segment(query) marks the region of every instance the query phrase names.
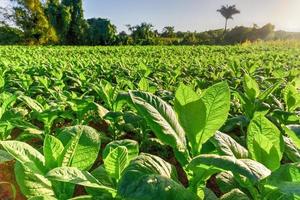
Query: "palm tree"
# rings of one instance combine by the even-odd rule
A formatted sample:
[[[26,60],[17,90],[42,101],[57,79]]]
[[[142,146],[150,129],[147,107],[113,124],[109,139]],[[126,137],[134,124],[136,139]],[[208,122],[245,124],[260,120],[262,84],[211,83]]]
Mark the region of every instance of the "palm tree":
[[[225,31],[223,32],[226,32],[227,28],[228,19],[233,19],[233,17],[232,16],[236,14],[239,14],[240,12],[236,7],[235,5],[227,6],[229,5],[224,6],[224,5],[220,8],[222,9],[218,9],[217,12],[221,13],[221,14],[225,19],[226,20],[225,23]]]

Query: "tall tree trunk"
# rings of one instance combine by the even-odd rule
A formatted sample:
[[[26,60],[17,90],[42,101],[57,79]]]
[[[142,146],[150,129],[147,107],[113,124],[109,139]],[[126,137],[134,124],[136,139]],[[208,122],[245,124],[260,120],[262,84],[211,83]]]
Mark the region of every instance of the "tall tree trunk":
[[[228,19],[226,19],[225,22],[225,27],[224,32],[228,31],[227,30]]]

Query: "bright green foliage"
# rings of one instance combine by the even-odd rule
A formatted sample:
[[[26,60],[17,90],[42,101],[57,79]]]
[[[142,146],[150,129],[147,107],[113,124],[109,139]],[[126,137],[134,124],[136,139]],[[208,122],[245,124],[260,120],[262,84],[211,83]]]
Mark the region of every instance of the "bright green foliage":
[[[250,75],[245,75],[243,82],[243,87],[246,94],[248,98],[249,98],[253,101],[254,100],[259,96],[260,92],[259,87],[256,81],[249,76]]]
[[[119,180],[123,171],[124,170],[128,163],[128,152],[126,147],[119,146],[111,151],[110,152],[106,157],[104,160],[104,165],[105,169],[109,175],[117,180]]]
[[[252,182],[257,182],[265,178],[270,175],[271,171],[266,168],[265,166],[258,162],[248,159],[237,159],[233,157],[229,156],[207,155],[203,154],[194,158],[190,163],[188,167],[192,170],[196,170],[199,165],[204,165],[211,166],[215,167],[221,171],[223,170],[226,171],[230,171],[235,174],[238,175],[242,175],[246,177]]]
[[[43,6],[40,0],[16,0],[17,4],[14,8],[16,24],[24,31],[24,36],[28,43],[33,44],[37,44],[54,43],[58,41],[55,29],[53,28],[51,22],[50,24],[48,20]]]
[[[160,140],[174,148],[174,150],[178,152],[178,156],[180,157],[180,162],[184,163],[187,161],[188,157],[187,147],[186,143],[185,134],[183,129],[178,122],[176,115],[172,108],[168,104],[158,97],[154,96],[149,93],[147,93],[136,91],[129,92],[131,100],[135,107],[143,116],[149,125],[156,135]]]
[[[226,121],[229,110],[230,98],[230,94],[228,86],[225,82],[221,82],[212,86],[204,91],[200,98],[189,88],[185,86],[181,86],[176,93],[175,109],[179,117],[180,122],[184,128],[192,148],[192,153],[195,155],[199,154],[203,144],[211,137],[215,134],[215,133],[223,124]]]
[[[251,121],[248,128],[247,135],[247,146],[249,151],[252,158],[259,162],[263,164],[273,171],[279,168],[283,152],[283,140],[280,132],[276,126],[261,114],[257,114]]]
[[[300,83],[297,57],[300,53],[299,48],[256,44],[256,45],[183,47],[56,47],[0,47],[1,58],[0,63],[0,167],[15,163],[15,175],[18,187],[26,198],[39,199],[197,199],[278,199],[297,199],[299,195],[299,165],[300,157],[299,140],[300,128],[299,108],[296,101]],[[78,185],[85,187],[86,195],[77,197]],[[58,1],[47,1],[55,6]]]
[[[292,163],[294,164],[289,164],[283,165],[277,170],[271,174],[271,176],[266,179],[266,183],[265,190],[266,196],[270,199],[275,197],[276,195],[286,199],[296,199],[300,198],[300,193],[299,189],[300,183],[300,168],[299,163]]]

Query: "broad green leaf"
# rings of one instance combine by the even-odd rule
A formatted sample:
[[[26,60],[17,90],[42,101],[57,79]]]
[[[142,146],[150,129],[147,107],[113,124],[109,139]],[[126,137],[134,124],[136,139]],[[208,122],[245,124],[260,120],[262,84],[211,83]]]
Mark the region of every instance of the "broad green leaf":
[[[44,141],[43,151],[45,159],[45,164],[48,169],[52,169],[56,167],[58,167],[59,163],[58,158],[59,160],[59,157],[63,151],[64,149],[64,147],[60,140],[50,135],[46,135]]]
[[[100,135],[96,130],[88,126],[79,125],[77,126],[69,127],[65,128],[59,133],[58,137],[62,142],[65,146],[62,157],[60,158],[61,162],[65,164],[61,166],[69,166],[76,167],[82,170],[88,170],[93,164],[97,158],[99,153],[100,149],[101,142]]]
[[[8,153],[7,152],[0,149],[0,164],[5,162],[13,160],[14,158]]]
[[[127,200],[139,200],[141,199],[146,200],[161,199],[184,200],[195,200],[200,199],[196,195],[178,183],[173,180],[163,176],[155,174],[152,175],[143,175],[136,178],[138,179],[133,179],[125,184],[118,188],[118,194],[122,199]]]
[[[194,92],[191,88],[182,84],[181,84],[177,90],[175,96],[175,100],[174,107],[179,119],[180,123],[184,129],[190,144],[192,145],[192,148],[194,148],[194,152],[196,152],[197,137],[195,135],[200,134],[201,124],[205,118],[205,112],[206,112],[204,103],[200,100],[200,96]]]
[[[252,158],[261,163],[273,171],[279,168],[281,159],[283,154],[283,147],[284,149],[283,139],[280,132],[276,126],[261,114],[257,114],[251,121],[248,128],[247,133],[247,146],[250,154]]]
[[[148,91],[149,85],[149,83],[147,79],[143,77],[143,79],[142,77],[138,83],[138,89],[144,91]]]
[[[103,185],[110,188],[116,188],[115,182],[112,179],[106,171],[103,166],[102,164],[101,166],[100,166],[91,172],[92,176],[93,176],[100,182],[102,186]],[[99,197],[105,195],[106,199],[112,198],[112,194],[107,192],[106,190],[98,189],[87,187],[85,188],[88,194]]]
[[[181,83],[176,91],[175,98],[175,109],[176,111],[176,107],[180,108],[180,107],[188,104],[192,102],[196,101],[200,99],[200,96],[195,92],[194,91],[191,87],[187,86],[182,83]]]
[[[71,183],[88,187],[102,189],[115,193],[115,190],[106,186],[102,185],[99,181],[88,172],[86,171],[82,171],[74,167],[59,167],[49,171],[46,177],[52,180],[64,182]]]
[[[124,174],[128,174],[127,175],[122,177],[121,182],[125,182],[136,179],[137,178],[142,175],[149,174],[154,174],[161,175],[165,177],[173,179],[175,181],[177,181],[177,175],[176,168],[167,162],[160,158],[160,157],[149,154],[141,153],[136,159],[132,160],[126,169],[125,168]],[[127,177],[129,179],[126,181]]]
[[[123,171],[127,165],[128,163],[128,153],[127,148],[123,146],[119,146],[111,151],[109,153],[105,159],[104,160],[104,165],[105,169],[111,177],[115,178],[117,181],[119,180],[121,176]]]
[[[284,99],[287,111],[293,111],[299,107],[300,107],[300,94],[297,90],[292,84],[288,84],[284,90],[283,91],[283,99]]]
[[[23,142],[15,141],[0,141],[0,143],[7,152],[22,164],[26,164],[30,169],[34,171],[38,171],[40,173],[45,173],[46,170],[44,165],[45,161],[44,156],[39,152],[35,149],[29,145]]]
[[[149,93],[142,92],[136,91],[130,91],[129,93],[133,104],[137,110],[145,119],[150,127],[157,137],[159,139],[166,144],[170,145],[176,151],[180,154],[179,160],[182,164],[186,163],[188,159],[185,135],[185,133],[183,129],[178,122],[177,118],[175,113],[169,105],[161,99]]]
[[[253,101],[259,96],[260,92],[259,87],[256,81],[253,79],[247,74],[244,77],[243,83],[243,87],[245,92],[248,97],[249,98]]]
[[[246,149],[238,143],[232,138],[228,135],[220,132],[218,131],[214,136],[212,139],[212,141],[215,145],[221,155],[233,156],[239,159],[242,158],[248,158],[248,153],[247,149]]]
[[[200,152],[203,144],[211,137],[215,134],[215,133],[224,123],[226,121],[229,110],[230,104],[230,93],[229,88],[226,82],[221,82],[210,87],[201,95],[201,99],[197,99],[196,94],[192,92],[190,88],[181,86],[183,87],[176,93],[175,108],[179,118],[180,122],[184,128],[192,148],[193,155],[198,155]]]
[[[206,117],[199,122],[201,126],[199,134],[195,135],[197,143],[196,145],[197,153],[200,153],[201,147],[209,138],[213,136],[218,129],[224,124],[227,118],[229,112],[230,104],[230,93],[228,85],[225,81],[214,85],[205,90],[201,96],[201,100],[202,100],[205,106],[205,113]]]
[[[75,136],[72,137],[65,147],[62,153],[59,158],[59,166],[65,167],[72,166],[72,160],[75,154],[76,149],[80,139],[82,132],[82,131],[80,128],[79,131],[77,131]]]
[[[42,112],[44,109],[42,105],[40,103],[33,99],[27,96],[22,96],[18,98],[21,98],[19,99],[26,103],[29,108],[33,110],[38,112]]]
[[[288,195],[300,195],[300,164],[298,163],[291,163],[293,164],[288,164],[282,165],[279,169],[275,171],[266,179],[265,184],[266,186],[270,185],[279,189],[281,193]]]
[[[7,93],[9,94],[4,93],[0,94],[4,96],[2,96],[3,99],[4,97],[3,102],[0,108],[0,117],[1,119],[3,115],[8,109],[8,108],[12,107],[16,101],[17,97],[14,95]]]
[[[204,154],[193,158],[193,159],[188,166],[189,169],[194,170],[200,165],[214,166],[222,171],[230,171],[234,174],[237,174],[242,175],[248,178],[252,183],[256,183],[270,175],[271,171],[268,169],[263,165],[253,160],[247,159],[237,159],[233,157],[229,156],[222,156],[210,154]]]
[[[128,161],[129,161],[137,157],[139,153],[139,146],[137,141],[128,139],[123,139],[125,140],[117,140],[113,141],[106,145],[104,149],[102,154],[103,158],[104,159],[105,159],[111,150],[117,148],[118,146],[122,146],[126,147],[128,154]]]
[[[24,195],[28,198],[29,198],[42,195],[43,196],[55,196],[54,191],[53,191],[51,182],[43,175],[39,172],[37,171],[33,171],[31,166],[27,166],[27,164],[24,165],[18,162],[15,164],[15,168],[16,180],[21,191],[23,195]]]
[[[244,193],[238,189],[233,189],[233,190],[221,196],[220,200],[250,200],[250,198]]]

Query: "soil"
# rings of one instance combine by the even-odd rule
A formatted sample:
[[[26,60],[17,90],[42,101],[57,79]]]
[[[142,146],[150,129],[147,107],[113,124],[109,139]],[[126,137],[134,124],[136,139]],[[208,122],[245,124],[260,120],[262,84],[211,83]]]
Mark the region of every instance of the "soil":
[[[14,172],[14,165],[15,161],[11,161],[3,164],[0,164],[0,198],[2,200],[24,200],[26,199],[21,193],[16,182]],[[13,191],[12,193],[11,183],[16,189],[16,198],[13,197]],[[1,184],[2,181],[3,184]]]

